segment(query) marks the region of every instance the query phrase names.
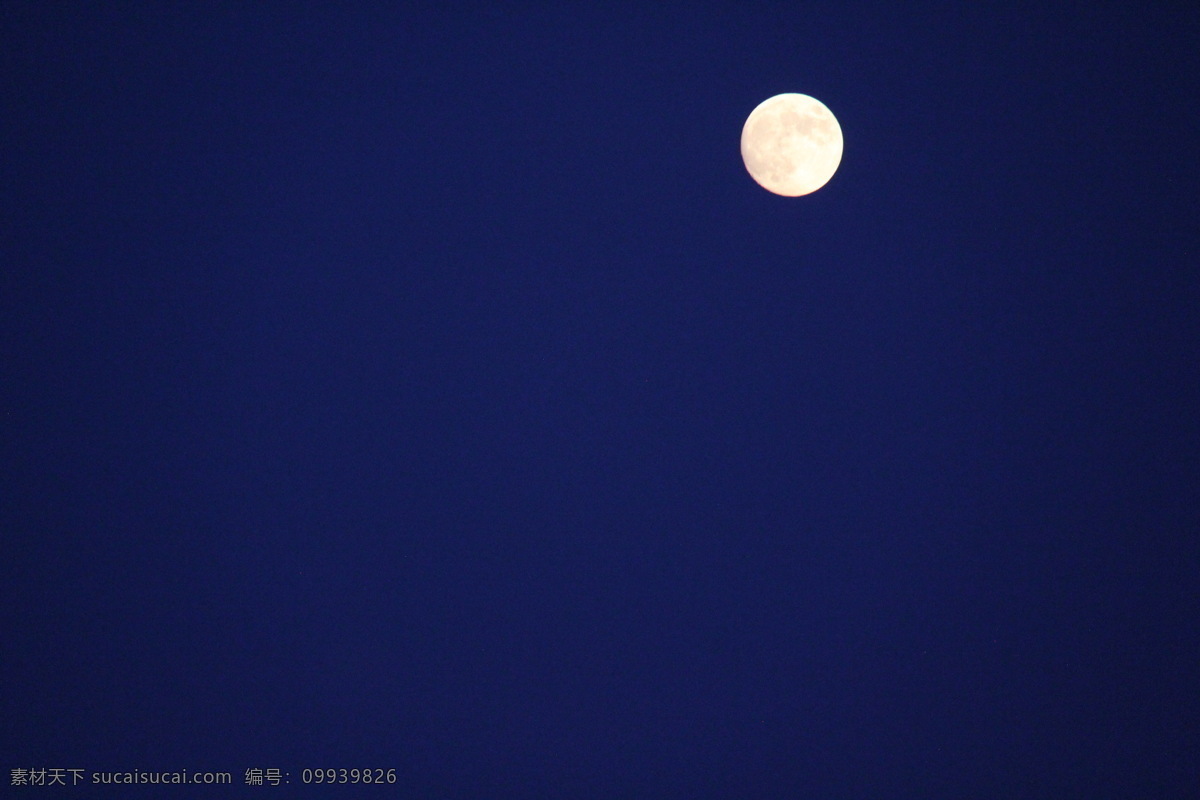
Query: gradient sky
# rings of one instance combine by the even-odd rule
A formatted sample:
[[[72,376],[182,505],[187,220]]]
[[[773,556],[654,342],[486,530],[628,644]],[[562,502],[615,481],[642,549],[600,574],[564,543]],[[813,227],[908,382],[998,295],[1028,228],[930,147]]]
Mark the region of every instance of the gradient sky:
[[[1200,785],[1200,216],[1200,13],[1171,4],[632,3],[76,4],[9,2],[0,7],[0,543],[0,751],[11,768],[206,770],[284,769],[302,796],[364,796],[367,789],[298,788],[303,768],[395,768],[399,783],[380,798],[732,798],[1194,797]],[[842,165],[827,186],[806,198],[774,197],[752,182],[739,159],[740,126],[757,103],[781,91],[814,95],[837,115],[846,139]],[[284,796],[285,790],[236,788],[209,796]]]

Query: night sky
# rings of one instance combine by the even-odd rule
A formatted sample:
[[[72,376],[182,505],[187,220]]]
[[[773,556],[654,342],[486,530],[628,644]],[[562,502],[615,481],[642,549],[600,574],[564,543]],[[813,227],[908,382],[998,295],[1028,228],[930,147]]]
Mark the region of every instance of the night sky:
[[[229,771],[234,787],[80,787],[54,796],[538,798],[1058,798],[1200,797],[1200,11],[1176,4],[612,3],[4,3],[0,9],[0,793],[49,797],[51,789],[10,789],[11,769]],[[846,136],[842,165],[824,189],[799,199],[768,194],[747,175],[738,150],[743,121],[759,102],[784,91],[813,95],[834,111]],[[392,787],[302,787],[309,768],[394,768]],[[291,787],[244,787],[248,768],[288,773]]]

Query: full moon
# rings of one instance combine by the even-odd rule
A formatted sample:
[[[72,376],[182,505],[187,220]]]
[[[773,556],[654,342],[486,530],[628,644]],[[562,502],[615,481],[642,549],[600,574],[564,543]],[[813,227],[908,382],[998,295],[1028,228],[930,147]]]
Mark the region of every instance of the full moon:
[[[785,196],[802,196],[818,190],[828,182],[839,166],[843,150],[843,139],[840,126],[831,111],[819,101],[804,94],[789,93],[774,96],[764,101],[753,110],[745,122],[741,139],[741,152],[746,169],[755,181],[770,192]]]

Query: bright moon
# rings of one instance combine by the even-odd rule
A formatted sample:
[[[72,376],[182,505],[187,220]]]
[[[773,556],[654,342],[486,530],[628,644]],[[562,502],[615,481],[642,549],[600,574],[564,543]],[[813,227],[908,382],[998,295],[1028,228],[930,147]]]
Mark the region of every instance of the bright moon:
[[[768,191],[785,196],[800,196],[814,192],[826,184],[839,167],[843,149],[843,139],[840,126],[831,111],[819,101],[807,95],[788,93],[769,98],[756,107],[747,118],[741,137],[741,152],[746,168],[753,179]]]

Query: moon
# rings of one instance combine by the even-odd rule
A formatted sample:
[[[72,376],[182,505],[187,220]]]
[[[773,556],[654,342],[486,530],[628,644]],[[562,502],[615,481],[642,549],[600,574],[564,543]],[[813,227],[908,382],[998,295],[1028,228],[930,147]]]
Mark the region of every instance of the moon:
[[[762,102],[751,112],[744,125],[741,138],[741,152],[747,171],[758,184],[772,193],[793,197],[812,193],[824,186],[836,172],[842,158],[843,142],[841,128],[832,112],[821,102],[807,95],[795,93],[778,94]]]

